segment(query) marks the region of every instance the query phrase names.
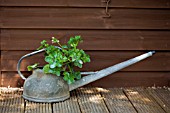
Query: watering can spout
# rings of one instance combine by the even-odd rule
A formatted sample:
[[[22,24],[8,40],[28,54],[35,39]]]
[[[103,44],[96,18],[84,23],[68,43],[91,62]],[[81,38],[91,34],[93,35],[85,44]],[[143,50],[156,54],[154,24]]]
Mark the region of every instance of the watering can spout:
[[[136,57],[120,63],[109,67],[96,72],[83,72],[80,74],[86,74],[89,76],[85,76],[81,78],[81,79],[77,81],[72,84],[69,85],[69,90],[71,91],[77,88],[85,85],[92,82],[102,78],[118,71],[129,66],[138,62],[142,60],[147,58],[148,57],[152,56],[155,52],[156,51],[151,51],[149,52]]]

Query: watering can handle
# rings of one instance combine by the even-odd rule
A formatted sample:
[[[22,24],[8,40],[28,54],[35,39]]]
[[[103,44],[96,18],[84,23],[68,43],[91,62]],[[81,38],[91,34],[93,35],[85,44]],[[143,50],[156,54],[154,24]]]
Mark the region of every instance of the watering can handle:
[[[20,65],[23,59],[27,57],[31,56],[35,54],[37,54],[41,52],[45,51],[45,49],[43,49],[29,53],[25,55],[20,58],[17,65],[17,69],[18,73],[23,80],[27,80],[26,79],[22,73],[21,73],[20,69]]]
[[[26,79],[22,73],[21,73],[20,69],[20,65],[23,59],[30,56],[40,53],[46,50],[44,49],[43,49],[29,53],[25,55],[20,58],[17,65],[17,69],[18,73],[23,80],[27,80]],[[56,48],[61,49],[60,47],[56,46],[55,45]]]

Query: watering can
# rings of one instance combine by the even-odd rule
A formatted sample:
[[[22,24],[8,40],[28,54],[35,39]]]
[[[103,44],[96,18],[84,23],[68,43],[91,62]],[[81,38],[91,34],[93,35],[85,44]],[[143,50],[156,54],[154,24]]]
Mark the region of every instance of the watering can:
[[[155,52],[156,51],[151,51],[149,52],[136,57],[128,60],[98,71],[94,72],[81,72],[82,75],[88,75],[86,76],[85,76],[71,84],[67,84],[67,82],[63,80],[64,79],[60,76],[58,76],[51,74],[45,74],[42,69],[38,69],[34,70],[33,71],[32,75],[27,78],[26,79],[20,71],[20,65],[23,59],[25,58],[41,52],[45,51],[45,49],[41,49],[41,50],[36,51],[25,55],[21,57],[22,58],[18,61],[17,68],[18,73],[23,80],[25,80],[23,88],[24,88],[22,97],[27,100],[37,102],[47,102],[49,103],[63,101],[69,98],[70,96],[70,91],[80,87],[97,80],[109,75],[122,69],[126,67],[136,63],[148,57],[152,56]],[[62,48],[57,47],[60,49]]]

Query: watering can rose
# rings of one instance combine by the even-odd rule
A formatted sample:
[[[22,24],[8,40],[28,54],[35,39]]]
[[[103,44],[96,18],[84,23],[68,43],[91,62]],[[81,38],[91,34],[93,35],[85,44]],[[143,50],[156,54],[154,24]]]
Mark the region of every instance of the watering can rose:
[[[58,76],[59,76],[63,75],[63,79],[69,84],[74,83],[76,79],[78,79],[77,80],[81,78],[81,74],[79,71],[75,71],[73,67],[77,67],[82,68],[83,64],[89,62],[90,62],[90,56],[83,51],[82,49],[78,49],[77,47],[79,43],[83,41],[81,37],[82,36],[74,36],[76,37],[71,37],[67,43],[68,44],[62,45],[61,45],[59,40],[54,37],[52,37],[52,45],[48,44],[46,40],[41,41],[41,45],[38,49],[38,50],[43,49],[45,49],[45,59],[44,59],[47,63],[43,68],[44,73],[49,74],[54,74]],[[38,67],[38,63],[31,65],[27,67],[29,71]]]

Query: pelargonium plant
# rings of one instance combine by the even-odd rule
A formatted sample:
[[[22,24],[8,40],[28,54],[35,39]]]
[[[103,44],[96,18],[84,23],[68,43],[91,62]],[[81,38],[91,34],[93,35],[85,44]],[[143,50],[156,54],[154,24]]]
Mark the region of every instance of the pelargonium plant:
[[[43,72],[47,74],[53,74],[57,76],[63,76],[63,79],[69,84],[74,83],[76,79],[77,80],[81,78],[81,74],[80,71],[75,71],[74,67],[82,68],[83,64],[89,62],[90,62],[90,56],[83,51],[82,49],[78,49],[77,47],[79,43],[83,41],[81,37],[82,36],[74,36],[76,37],[71,37],[67,43],[67,44],[62,45],[59,40],[54,37],[52,37],[52,44],[48,44],[46,40],[41,41],[41,45],[38,49],[38,50],[43,49],[45,49],[45,57],[44,59],[47,64],[46,63],[43,67]],[[34,70],[32,69],[38,68],[38,64],[40,63],[36,63],[33,65],[31,65],[27,67],[29,71]]]

